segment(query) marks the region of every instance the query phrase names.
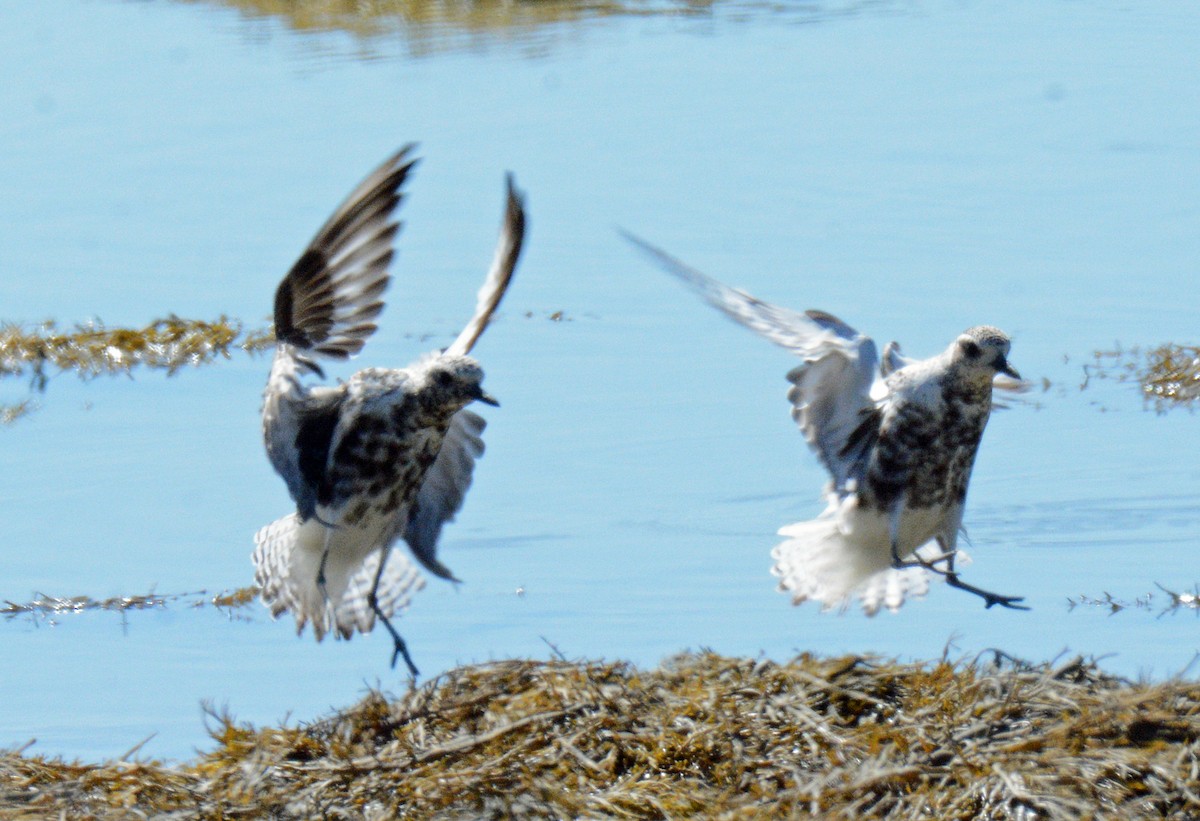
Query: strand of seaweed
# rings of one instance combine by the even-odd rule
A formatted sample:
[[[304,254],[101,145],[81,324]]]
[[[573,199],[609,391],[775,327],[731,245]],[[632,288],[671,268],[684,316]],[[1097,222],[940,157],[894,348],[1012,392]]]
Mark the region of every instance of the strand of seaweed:
[[[189,593],[171,594],[150,593],[108,597],[99,599],[86,595],[63,597],[39,593],[27,602],[4,601],[0,609],[0,616],[10,619],[20,616],[43,618],[99,610],[119,612],[166,608],[174,604],[195,608],[211,605],[219,609],[236,610],[252,605],[261,590],[257,586],[253,585],[214,594],[201,590]],[[1162,596],[1149,592],[1131,599],[1123,599],[1106,592],[1099,596],[1082,595],[1067,598],[1068,611],[1083,607],[1107,608],[1114,614],[1128,610],[1158,611],[1158,616],[1184,611],[1194,611],[1200,617],[1200,583],[1195,584],[1192,591],[1176,592],[1156,582]]]
[[[172,314],[139,328],[109,328],[97,320],[77,325],[69,330],[60,330],[52,320],[30,327],[10,323],[0,325],[0,378],[27,377],[32,391],[43,392],[54,373],[72,373],[85,381],[104,375],[131,374],[138,368],[165,370],[169,376],[186,367],[196,367],[231,358],[238,351],[254,355],[271,348],[275,341],[273,327],[246,328],[242,322],[223,315],[212,321],[185,319]],[[38,409],[32,397],[17,402],[0,405],[0,425],[7,425]],[[573,321],[560,309],[547,314],[546,318],[555,322]],[[535,313],[527,311],[524,317],[533,318]],[[424,341],[428,335],[417,337]]]
[[[255,585],[234,590],[211,594],[205,590],[175,594],[162,594],[154,593],[119,596],[98,599],[85,595],[61,597],[38,593],[30,601],[24,602],[5,601],[0,608],[0,615],[10,620],[19,616],[42,618],[98,610],[124,613],[128,611],[163,609],[174,603],[180,603],[192,607],[214,606],[219,609],[233,610],[244,607],[253,602],[260,590]]]
[[[30,327],[10,323],[0,326],[0,377],[28,377],[32,391],[44,391],[53,372],[72,373],[85,380],[104,375],[131,374],[135,368],[159,369],[173,375],[185,367],[198,367],[220,359],[230,359],[234,350],[257,354],[274,344],[273,330],[269,328],[245,329],[241,322],[222,315],[214,321],[186,319],[171,314],[140,328],[107,328],[100,320],[79,324],[69,330],[60,330],[52,320]],[[0,422],[8,424],[35,410],[36,404],[29,398],[22,401],[0,406]]]
[[[1134,347],[1126,349],[1117,344],[1112,350],[1094,352],[1094,362],[1083,366],[1084,378],[1079,388],[1085,389],[1092,378],[1106,379],[1122,382],[1135,381],[1140,387],[1144,400],[1152,404],[1157,412],[1162,413],[1174,406],[1192,407],[1194,402],[1200,398],[1200,346],[1171,343],[1149,348]]]
[[[1166,604],[1159,605],[1153,592],[1148,592],[1131,600],[1121,599],[1105,591],[1101,597],[1095,597],[1084,595],[1067,599],[1069,611],[1081,606],[1108,608],[1112,614],[1128,610],[1152,610],[1158,608],[1160,617],[1169,613],[1173,613],[1183,610],[1193,610],[1200,616],[1200,583],[1196,584],[1191,592],[1175,592],[1160,584],[1155,584],[1166,598]]]
[[[15,817],[119,817],[536,818],[803,817],[842,818],[1075,818],[1196,817],[1200,810],[1200,683],[1178,680],[1153,684],[1114,678],[1083,658],[1032,665],[996,651],[990,660],[912,664],[862,657],[824,659],[803,655],[785,664],[702,653],[680,656],[651,671],[603,661],[503,661],[455,669],[397,698],[371,691],[358,705],[307,725],[256,728],[208,707],[215,749],[179,766],[128,760],[98,764],[67,763],[14,750],[0,757],[0,811]]]

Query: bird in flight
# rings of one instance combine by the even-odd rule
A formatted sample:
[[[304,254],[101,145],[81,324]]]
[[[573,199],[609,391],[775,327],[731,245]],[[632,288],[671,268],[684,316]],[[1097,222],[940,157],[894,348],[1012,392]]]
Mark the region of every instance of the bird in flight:
[[[414,678],[419,673],[390,618],[406,607],[425,580],[403,554],[391,555],[393,544],[403,538],[416,561],[431,574],[458,581],[436,556],[441,528],[457,514],[471,481],[475,460],[483,454],[484,419],[465,407],[474,401],[497,404],[482,388],[483,369],[468,355],[506,292],[520,255],[525,227],[523,197],[508,174],[504,219],[494,259],[478,297],[475,314],[449,348],[428,354],[404,369],[365,368],[336,386],[306,383],[305,376],[325,377],[319,359],[344,360],[358,353],[375,329],[400,224],[393,216],[415,162],[411,144],[389,158],[362,181],[322,227],[276,289],[274,311],[276,350],[264,394],[263,433],[269,461],[285,482],[297,509],[257,531],[253,559],[264,602],[275,616],[290,610],[300,632],[310,623],[318,642],[329,632],[342,639],[371,631],[377,618],[394,639],[393,667],[402,656]]]
[[[992,407],[993,386],[1019,392],[1027,387],[1008,360],[1010,338],[994,326],[975,326],[961,333],[944,352],[922,361],[904,358],[897,343],[889,343],[880,358],[873,340],[826,312],[811,310],[802,313],[778,307],[716,281],[630,233],[621,232],[630,243],[728,317],[799,356],[803,362],[788,373],[793,418],[831,477],[824,494],[827,506],[818,518],[784,527],[778,533],[788,538],[773,550],[774,573],[795,604],[814,599],[827,610],[857,599],[871,615],[882,605],[896,611],[908,596],[925,594],[930,573],[942,578],[951,586],[982,597],[986,606],[1026,609],[1020,597],[995,594],[962,581],[955,567],[967,488],[980,441]]]

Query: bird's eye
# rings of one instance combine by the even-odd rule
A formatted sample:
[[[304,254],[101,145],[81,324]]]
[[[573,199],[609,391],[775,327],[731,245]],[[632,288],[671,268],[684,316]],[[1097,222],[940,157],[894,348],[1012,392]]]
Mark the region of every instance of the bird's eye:
[[[980,346],[973,341],[968,340],[961,345],[966,355],[970,358],[974,359],[979,357],[982,352]]]

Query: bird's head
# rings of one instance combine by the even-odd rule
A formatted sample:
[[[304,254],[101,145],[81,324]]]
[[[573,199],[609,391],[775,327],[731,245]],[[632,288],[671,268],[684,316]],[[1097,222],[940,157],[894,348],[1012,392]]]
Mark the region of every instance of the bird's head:
[[[479,401],[498,407],[498,402],[483,390],[482,385],[484,374],[482,368],[476,360],[467,356],[442,355],[435,358],[429,363],[426,377],[428,385],[437,404],[458,409],[474,401]]]
[[[960,334],[950,348],[951,361],[960,366],[970,370],[977,370],[986,374],[989,380],[997,373],[1002,373],[1020,381],[1020,374],[1008,363],[1007,358],[1010,348],[1010,339],[1003,331],[991,326],[975,326]]]

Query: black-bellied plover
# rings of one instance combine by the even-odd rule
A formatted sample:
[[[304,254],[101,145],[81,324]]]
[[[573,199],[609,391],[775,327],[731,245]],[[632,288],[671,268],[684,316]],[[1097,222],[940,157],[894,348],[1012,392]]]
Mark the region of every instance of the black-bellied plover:
[[[986,605],[1023,609],[1022,598],[991,593],[962,581],[955,567],[967,488],[981,438],[991,410],[993,386],[1020,391],[1026,387],[1007,360],[1011,340],[997,328],[978,325],[960,334],[943,353],[918,362],[903,357],[896,342],[888,344],[881,359],[872,340],[829,313],[812,310],[802,313],[771,305],[710,278],[633,235],[622,232],[627,240],[729,317],[802,358],[803,363],[788,373],[793,417],[832,478],[824,491],[828,506],[818,518],[784,527],[778,533],[789,538],[774,549],[774,573],[796,604],[812,599],[831,609],[858,597],[868,614],[884,605],[895,611],[909,595],[923,595],[927,590],[929,572],[942,577],[952,586],[982,596]]]
[[[420,572],[402,555],[390,555],[393,544],[402,537],[421,566],[438,577],[458,581],[437,558],[437,541],[443,525],[457,514],[471,481],[475,461],[483,452],[484,419],[464,407],[474,401],[497,404],[482,388],[483,371],[469,353],[505,293],[520,255],[525,226],[523,199],[508,175],[505,213],[498,247],[469,324],[447,349],[427,355],[405,369],[364,368],[336,387],[304,384],[305,375],[324,376],[317,358],[345,359],[359,352],[376,327],[399,223],[392,216],[414,163],[409,145],[370,174],[327,221],[278,287],[275,300],[276,352],[264,395],[263,426],[268,458],[286,483],[297,509],[257,532],[254,561],[263,599],[274,615],[291,610],[299,632],[310,622],[318,641],[328,633],[344,638],[371,631],[377,618],[394,638],[393,666],[402,655],[414,677],[418,671],[391,619],[424,584]]]

